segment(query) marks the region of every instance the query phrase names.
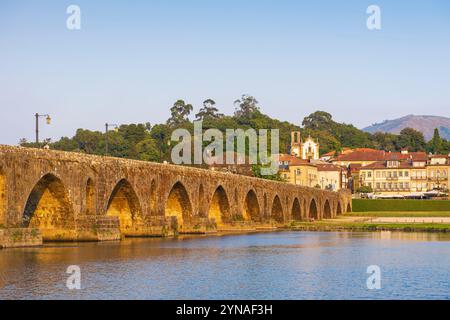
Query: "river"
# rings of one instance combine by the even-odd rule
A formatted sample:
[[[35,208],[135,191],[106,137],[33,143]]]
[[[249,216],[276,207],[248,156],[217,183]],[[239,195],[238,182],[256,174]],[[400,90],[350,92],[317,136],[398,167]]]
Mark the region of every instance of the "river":
[[[0,299],[225,299],[437,299],[450,299],[450,234],[377,232],[373,233],[328,232],[273,232],[231,235],[198,236],[162,239],[127,239],[121,242],[67,244],[48,244],[40,248],[8,249],[0,250]],[[67,268],[72,265],[79,266],[81,275],[81,290],[69,290],[66,285]],[[380,267],[380,289],[369,290],[367,286],[367,268],[373,265]]]

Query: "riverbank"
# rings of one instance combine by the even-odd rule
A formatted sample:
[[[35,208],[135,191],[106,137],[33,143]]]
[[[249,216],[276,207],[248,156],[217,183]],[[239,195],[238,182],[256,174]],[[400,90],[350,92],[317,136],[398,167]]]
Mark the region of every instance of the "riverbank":
[[[439,217],[446,218],[450,218],[450,211],[376,211],[372,212],[349,212],[342,216],[347,217],[370,217],[374,218],[387,217],[403,217],[410,218],[414,217],[419,218],[441,218]]]
[[[371,217],[361,217],[357,218],[344,216],[342,218],[311,222],[294,222],[289,226],[288,230],[305,231],[391,231],[414,232],[437,232],[450,233],[450,223],[424,222],[402,222],[398,220],[400,222],[384,222],[382,221],[378,222]]]

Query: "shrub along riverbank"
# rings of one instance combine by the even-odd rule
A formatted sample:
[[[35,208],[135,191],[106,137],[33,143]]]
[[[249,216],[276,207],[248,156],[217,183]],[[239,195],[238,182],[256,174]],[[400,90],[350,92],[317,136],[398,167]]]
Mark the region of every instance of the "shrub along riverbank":
[[[346,217],[371,217],[375,218],[388,217],[413,217],[411,218],[424,217],[430,218],[433,217],[441,217],[450,218],[450,211],[382,211],[380,212],[350,212],[343,215]]]

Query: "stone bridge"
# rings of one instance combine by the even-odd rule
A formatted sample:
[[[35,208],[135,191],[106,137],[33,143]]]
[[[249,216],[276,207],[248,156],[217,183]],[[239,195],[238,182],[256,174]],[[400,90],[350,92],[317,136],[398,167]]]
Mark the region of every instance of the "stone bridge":
[[[115,239],[126,236],[161,236],[180,233],[200,233],[220,231],[252,230],[282,227],[294,221],[331,218],[351,210],[351,195],[345,191],[337,193],[215,171],[188,167],[63,152],[5,146],[0,146],[0,226],[5,230],[13,228],[26,228],[40,231],[44,239],[53,241],[100,240]]]

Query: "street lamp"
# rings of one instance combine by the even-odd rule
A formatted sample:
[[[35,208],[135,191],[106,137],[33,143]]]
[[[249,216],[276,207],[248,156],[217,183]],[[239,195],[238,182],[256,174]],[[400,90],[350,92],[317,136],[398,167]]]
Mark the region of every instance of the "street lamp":
[[[105,134],[105,156],[109,155],[108,154],[109,145],[108,137],[109,127],[114,127],[116,132],[118,131],[118,125],[116,124],[110,124],[106,123],[105,126],[106,129]]]
[[[39,143],[39,118],[44,117],[46,118],[46,124],[49,125],[51,124],[51,119],[50,115],[46,114],[40,115],[42,114],[36,113],[35,116],[35,120],[36,126],[35,124],[36,130],[36,144],[38,147]]]

